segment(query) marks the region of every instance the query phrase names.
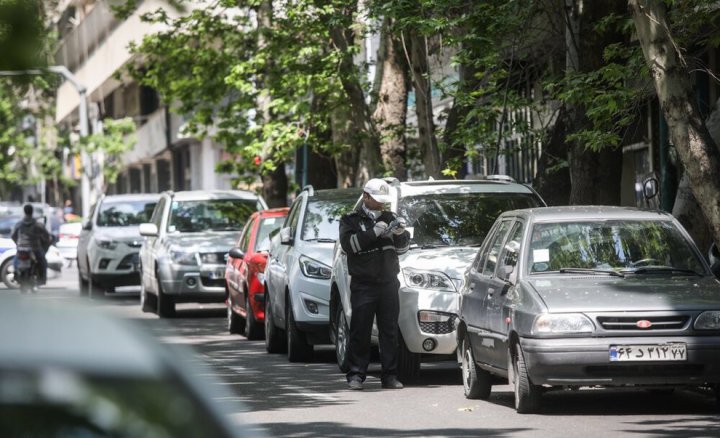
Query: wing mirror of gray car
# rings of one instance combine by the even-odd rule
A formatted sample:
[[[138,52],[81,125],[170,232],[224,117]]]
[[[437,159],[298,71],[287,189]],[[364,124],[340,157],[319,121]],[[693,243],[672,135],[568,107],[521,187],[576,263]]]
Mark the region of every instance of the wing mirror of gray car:
[[[153,223],[144,223],[139,225],[139,232],[142,236],[149,237],[157,237],[158,235],[158,231],[157,226]]]
[[[289,227],[285,227],[280,230],[280,240],[281,244],[286,245],[290,245],[292,242],[292,235],[291,230],[293,230]]]
[[[233,247],[229,252],[229,256],[235,259],[243,259],[245,254],[244,253],[240,248],[236,247]]]

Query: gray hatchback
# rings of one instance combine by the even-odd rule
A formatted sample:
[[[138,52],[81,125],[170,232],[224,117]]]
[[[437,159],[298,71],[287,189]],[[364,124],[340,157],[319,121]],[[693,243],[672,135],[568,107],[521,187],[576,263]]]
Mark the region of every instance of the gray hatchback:
[[[529,414],[540,409],[541,393],[547,389],[621,386],[659,389],[668,392],[679,386],[708,387],[717,391],[720,380],[720,284],[683,227],[670,214],[618,207],[580,207],[576,206],[518,210],[505,213],[498,218],[466,273],[462,292],[458,339],[465,394],[468,398],[488,398],[496,377],[506,378],[514,386],[516,411]]]

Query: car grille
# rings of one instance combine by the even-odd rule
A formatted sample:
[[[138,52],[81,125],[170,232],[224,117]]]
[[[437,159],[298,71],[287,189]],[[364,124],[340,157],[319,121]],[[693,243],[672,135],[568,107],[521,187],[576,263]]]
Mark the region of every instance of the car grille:
[[[443,322],[420,322],[420,328],[422,332],[430,334],[445,334],[452,333],[455,329],[455,315],[452,315],[447,321]]]
[[[216,252],[214,253],[201,253],[200,256],[202,264],[225,264],[227,260],[227,252]]]
[[[216,279],[211,279],[207,277],[201,276],[201,282],[204,287],[224,287],[225,285],[225,280],[224,278]]]
[[[676,330],[683,329],[688,323],[690,318],[686,315],[674,315],[670,316],[633,316],[611,317],[597,317],[598,323],[602,326],[604,330],[645,331],[662,330]],[[650,324],[646,327],[640,327],[638,324],[639,321],[648,321]]]
[[[124,257],[118,264],[117,269],[133,269],[135,265],[139,263],[139,253],[132,253],[134,254],[129,254]]]

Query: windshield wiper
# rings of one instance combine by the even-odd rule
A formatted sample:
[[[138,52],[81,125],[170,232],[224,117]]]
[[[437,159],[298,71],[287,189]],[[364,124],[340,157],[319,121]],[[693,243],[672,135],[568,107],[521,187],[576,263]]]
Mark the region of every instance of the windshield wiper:
[[[561,273],[573,273],[596,274],[603,274],[620,277],[624,277],[624,274],[613,270],[600,269],[584,268],[562,268],[558,271]]]
[[[698,276],[702,277],[704,275],[691,269],[673,267],[667,266],[655,266],[651,267],[641,267],[631,270],[623,271],[637,274],[640,273],[676,273],[690,275]]]

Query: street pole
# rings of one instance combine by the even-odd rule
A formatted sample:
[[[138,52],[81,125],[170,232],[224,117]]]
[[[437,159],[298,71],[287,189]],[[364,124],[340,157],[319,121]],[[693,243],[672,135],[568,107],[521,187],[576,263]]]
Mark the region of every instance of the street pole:
[[[42,75],[50,72],[62,75],[70,84],[74,86],[79,95],[79,123],[80,137],[84,138],[89,135],[87,102],[87,87],[77,81],[77,79],[69,69],[62,65],[47,67],[47,70],[38,69],[9,71],[0,71],[0,76]],[[91,167],[90,158],[86,152],[82,152],[81,158],[83,169],[81,176],[81,202],[82,216],[87,217],[89,213],[91,199],[90,198],[90,181],[88,173],[92,171]]]

